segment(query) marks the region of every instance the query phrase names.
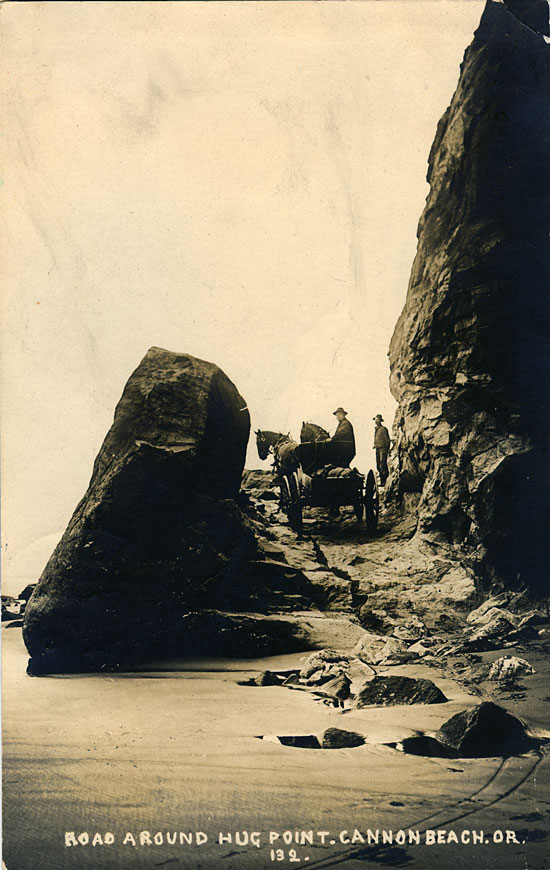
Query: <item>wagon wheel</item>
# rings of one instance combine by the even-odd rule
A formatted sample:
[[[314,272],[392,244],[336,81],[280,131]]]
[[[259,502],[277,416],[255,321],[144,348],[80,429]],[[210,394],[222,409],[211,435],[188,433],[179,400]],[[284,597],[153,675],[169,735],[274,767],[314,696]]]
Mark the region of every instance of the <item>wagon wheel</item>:
[[[280,478],[279,497],[279,506],[282,511],[286,514],[288,514],[288,508],[290,501],[290,492],[288,479],[285,475],[284,477]]]
[[[300,488],[296,473],[293,473],[290,478],[285,478],[285,481],[288,481],[289,493],[289,499],[286,512],[291,529],[299,535],[302,535],[302,508]]]
[[[374,474],[372,470],[367,473],[365,492],[365,505],[366,523],[368,531],[375,532],[378,524],[379,508],[379,500],[378,491]]]
[[[356,517],[359,522],[361,522],[363,518],[365,505],[361,486],[357,494],[356,500],[353,505],[354,512]]]

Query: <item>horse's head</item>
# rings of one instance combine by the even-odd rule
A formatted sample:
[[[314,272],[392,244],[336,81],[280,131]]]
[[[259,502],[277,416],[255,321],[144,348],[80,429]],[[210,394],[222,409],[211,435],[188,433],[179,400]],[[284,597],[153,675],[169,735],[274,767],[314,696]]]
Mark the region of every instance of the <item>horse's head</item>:
[[[256,440],[258,455],[261,460],[265,460],[268,456],[270,444],[268,439],[266,438],[265,433],[260,430],[256,430]]]
[[[255,430],[258,454],[261,460],[266,459],[269,453],[274,453],[278,445],[292,441],[291,437],[282,433],[266,430]]]

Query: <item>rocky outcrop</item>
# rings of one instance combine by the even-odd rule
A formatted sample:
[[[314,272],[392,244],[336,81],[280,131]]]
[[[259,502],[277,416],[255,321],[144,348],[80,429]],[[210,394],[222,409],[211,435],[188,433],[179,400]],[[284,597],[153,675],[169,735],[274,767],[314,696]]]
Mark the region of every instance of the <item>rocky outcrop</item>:
[[[550,252],[549,248],[550,212],[550,85],[548,4],[543,0],[488,0],[479,28],[464,58],[457,90],[438,127],[429,159],[430,192],[418,229],[418,249],[412,270],[406,303],[395,330],[390,346],[391,389],[398,403],[394,427],[396,466],[390,488],[398,496],[417,492],[418,532],[432,539],[477,546],[481,562],[502,575],[534,585],[545,583],[549,553],[550,480]]]
[[[242,512],[236,503],[249,433],[249,416],[245,402],[226,375],[215,365],[189,356],[152,348],[127,382],[112,425],[97,456],[90,484],[27,605],[23,637],[31,656],[30,671],[36,673],[113,668],[152,656],[179,655],[208,650],[211,654],[267,654],[308,646],[293,639],[297,629],[292,622],[262,617],[261,594],[266,586],[276,599],[277,583],[289,584],[289,567],[266,564],[258,550],[253,517]],[[252,611],[256,616],[228,616],[216,611]],[[298,580],[291,591],[303,592],[309,584]],[[312,602],[302,595],[302,605]]]
[[[36,584],[32,583],[27,585],[19,594],[18,598],[26,604],[32,595],[34,591]]]

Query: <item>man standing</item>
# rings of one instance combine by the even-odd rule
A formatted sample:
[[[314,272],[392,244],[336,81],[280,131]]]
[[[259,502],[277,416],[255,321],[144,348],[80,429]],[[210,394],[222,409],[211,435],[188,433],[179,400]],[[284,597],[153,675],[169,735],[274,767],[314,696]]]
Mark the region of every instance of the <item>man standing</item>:
[[[376,452],[376,462],[381,484],[384,487],[389,473],[387,461],[388,454],[390,447],[390,437],[387,428],[382,424],[383,420],[382,415],[378,414],[373,418],[375,423],[374,440],[374,448]]]
[[[356,450],[353,426],[350,421],[346,419],[347,413],[342,407],[338,407],[334,413],[338,421],[338,426],[335,433],[330,440],[330,454],[332,463],[337,466],[344,467],[348,467],[355,456]]]

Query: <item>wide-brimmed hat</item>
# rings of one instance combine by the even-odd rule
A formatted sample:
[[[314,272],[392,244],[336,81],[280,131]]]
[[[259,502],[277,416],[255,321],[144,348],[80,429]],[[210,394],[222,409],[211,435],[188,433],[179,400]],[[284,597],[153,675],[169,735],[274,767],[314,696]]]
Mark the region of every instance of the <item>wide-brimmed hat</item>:
[[[377,414],[373,419],[374,420],[381,420],[379,421],[383,422],[383,418],[381,414]]]
[[[339,407],[332,413],[335,415],[339,413],[343,413],[343,414],[347,415],[348,412],[341,407]]]

